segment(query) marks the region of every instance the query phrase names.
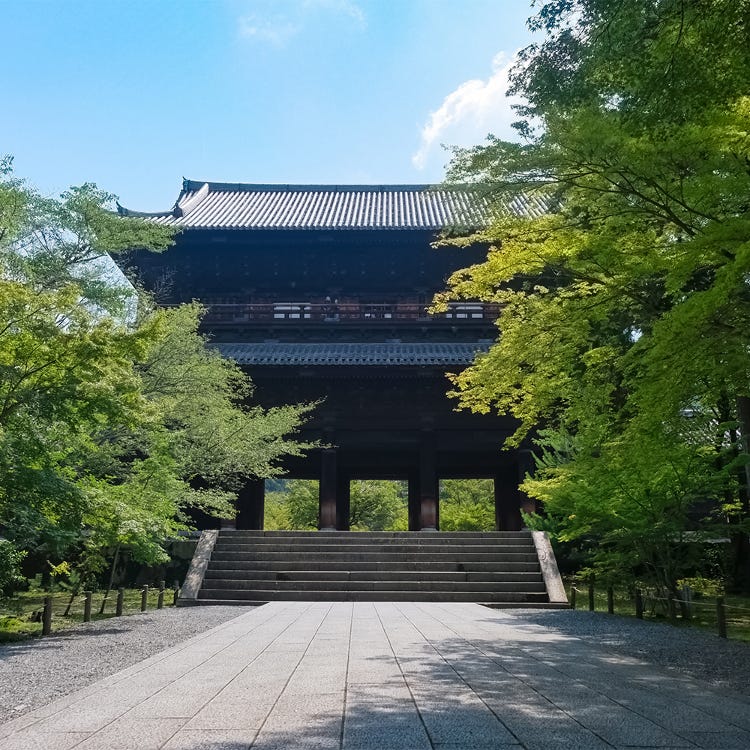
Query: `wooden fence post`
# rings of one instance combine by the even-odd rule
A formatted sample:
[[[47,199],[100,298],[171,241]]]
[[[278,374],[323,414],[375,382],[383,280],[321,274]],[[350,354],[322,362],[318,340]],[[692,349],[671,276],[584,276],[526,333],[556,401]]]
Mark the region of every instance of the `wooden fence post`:
[[[116,611],[115,613],[117,617],[122,616],[123,612],[124,594],[124,588],[120,587],[122,588],[118,588],[116,603]]]
[[[575,585],[571,585],[570,603],[571,609],[575,610],[576,608],[576,595],[577,591]]]
[[[614,614],[614,590],[612,586],[609,586],[607,590],[607,609],[609,614]]]
[[[676,610],[677,612],[676,604],[676,600],[674,596],[669,593],[667,599],[668,615],[671,622],[676,622],[677,617]]]
[[[173,606],[177,606],[177,604],[179,596],[179,586],[175,584],[173,595]]]
[[[683,617],[688,620],[692,619],[693,613],[693,593],[691,587],[687,585],[682,587],[682,600],[683,602],[682,607]]]
[[[595,611],[595,597],[594,582],[594,578],[592,575],[589,580],[588,587],[588,605],[589,611]]]
[[[145,612],[147,610],[148,592],[149,588],[146,584],[141,591],[141,612]]]
[[[165,586],[165,581],[160,581],[157,602],[157,609],[163,609],[164,594]]]
[[[727,638],[726,608],[724,597],[717,597],[717,613],[718,635],[723,638]]]
[[[47,595],[44,599],[44,603],[42,619],[42,635],[45,636],[51,634],[52,624],[52,597]]]
[[[84,609],[83,622],[90,622],[91,620],[92,599],[93,593],[92,591],[84,591]]]
[[[635,603],[636,617],[639,619],[643,619],[643,599],[641,590],[638,588],[636,588],[635,593]]]

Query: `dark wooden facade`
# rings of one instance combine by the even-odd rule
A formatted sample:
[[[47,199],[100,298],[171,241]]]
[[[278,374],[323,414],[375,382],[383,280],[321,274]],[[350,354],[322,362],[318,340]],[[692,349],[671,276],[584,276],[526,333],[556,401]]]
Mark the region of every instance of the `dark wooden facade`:
[[[318,439],[331,446],[285,464],[288,477],[320,480],[320,529],[348,529],[350,479],[383,478],[408,480],[410,529],[439,529],[439,479],[444,478],[492,478],[495,482],[497,528],[504,530],[520,529],[523,500],[517,485],[531,465],[528,450],[501,451],[502,443],[515,426],[505,418],[454,411],[455,404],[445,396],[449,386],[445,373],[463,368],[496,337],[496,308],[478,304],[455,305],[446,314],[430,315],[425,308],[453,271],[483,259],[485,248],[432,248],[439,227],[449,224],[452,198],[430,193],[423,187],[286,187],[187,182],[173,211],[149,215],[154,221],[183,227],[175,246],[161,255],[135,253],[134,261],[147,288],[154,289],[164,304],[200,299],[210,308],[204,326],[224,354],[237,359],[256,384],[256,398],[262,405],[323,400],[301,432],[304,438]],[[256,481],[239,493],[238,528],[263,528],[263,481]],[[431,206],[445,210],[436,218],[427,216]],[[354,206],[354,194],[364,197]]]

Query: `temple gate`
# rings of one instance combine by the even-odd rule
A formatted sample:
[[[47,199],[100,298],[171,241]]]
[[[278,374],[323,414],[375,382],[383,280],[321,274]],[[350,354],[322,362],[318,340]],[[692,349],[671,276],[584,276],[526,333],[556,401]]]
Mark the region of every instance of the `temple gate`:
[[[482,208],[470,191],[434,190],[424,186],[298,186],[231,184],[185,180],[173,210],[146,214],[120,208],[121,213],[180,228],[175,245],[161,255],[137,252],[128,260],[138,266],[144,283],[164,305],[198,299],[209,308],[203,326],[221,352],[241,365],[256,383],[255,399],[264,406],[323,399],[300,433],[304,439],[317,439],[330,446],[287,461],[284,467],[291,478],[317,479],[320,483],[320,529],[349,529],[349,481],[360,477],[408,480],[409,530],[439,529],[439,479],[444,478],[490,478],[494,479],[497,530],[513,531],[521,528],[521,509],[533,509],[517,487],[531,465],[529,448],[501,452],[502,441],[516,428],[511,419],[455,411],[445,373],[460,371],[496,337],[497,307],[479,303],[456,303],[444,314],[431,314],[425,309],[453,271],[485,259],[486,247],[432,248],[438,232],[451,227],[479,226]],[[237,529],[262,529],[265,484],[260,480],[248,483],[238,498]],[[531,201],[519,201],[511,210],[531,213],[542,209]]]

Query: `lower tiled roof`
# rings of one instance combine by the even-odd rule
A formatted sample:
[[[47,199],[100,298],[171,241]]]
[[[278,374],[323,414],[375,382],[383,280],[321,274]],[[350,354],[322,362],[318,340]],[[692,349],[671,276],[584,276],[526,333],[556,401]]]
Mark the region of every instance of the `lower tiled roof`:
[[[477,352],[484,352],[489,349],[490,343],[463,342],[459,343],[225,343],[215,345],[222,355],[242,365],[325,365],[354,366],[359,365],[394,366],[446,365],[469,365]]]

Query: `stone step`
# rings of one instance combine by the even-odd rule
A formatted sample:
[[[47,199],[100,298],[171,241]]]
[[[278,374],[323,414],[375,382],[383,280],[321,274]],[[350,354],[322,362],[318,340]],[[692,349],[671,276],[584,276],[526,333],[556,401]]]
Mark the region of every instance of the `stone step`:
[[[239,537],[219,537],[215,547],[278,546],[290,546],[305,547],[328,546],[351,548],[380,545],[385,546],[430,548],[435,547],[484,546],[498,547],[534,545],[530,537],[497,538],[475,537],[467,539],[424,537],[413,539],[399,537],[364,539],[357,537],[328,536],[323,533],[310,537],[286,537],[276,538],[243,536]]]
[[[243,538],[280,540],[289,538],[312,539],[324,538],[329,539],[357,540],[386,539],[394,539],[433,540],[438,542],[451,539],[461,540],[481,538],[490,539],[511,539],[516,538],[531,539],[530,531],[505,532],[501,531],[483,532],[466,532],[426,531],[413,532],[405,531],[370,532],[326,531],[318,531],[314,530],[306,531],[275,531],[241,530],[226,529],[219,532],[219,539],[239,539]]]
[[[204,574],[198,598],[183,603],[220,603],[247,604],[274,601],[426,601],[480,602],[492,606],[539,606],[550,602],[531,532],[316,532],[221,531],[218,536]]]
[[[245,572],[233,570],[217,570],[210,568],[206,571],[205,580],[245,581],[250,579],[271,581],[282,580],[302,582],[311,581],[417,581],[421,582],[444,581],[492,582],[497,583],[527,581],[534,582],[541,581],[542,577],[538,568],[528,571],[506,572],[467,572],[452,570],[433,571],[417,570],[406,571],[398,569],[362,570],[337,570],[331,571],[311,570],[265,570],[249,569]]]
[[[479,562],[495,563],[518,562],[536,562],[537,558],[533,552],[522,552],[465,553],[460,550],[445,552],[440,551],[396,553],[369,551],[350,553],[343,551],[329,551],[310,553],[292,551],[279,553],[276,549],[267,551],[237,552],[215,551],[211,560],[227,562],[240,561],[250,562],[275,561],[301,562],[306,561],[337,562],[341,563],[360,562],[392,563],[396,562],[437,563],[450,561],[459,564],[465,564]]]
[[[256,545],[257,544],[233,544],[217,543],[214,548],[214,554],[225,553],[244,554],[273,552],[278,553],[293,553],[308,554],[338,552],[349,555],[358,554],[377,554],[381,553],[404,554],[417,553],[421,554],[446,553],[451,549],[451,554],[489,554],[501,552],[514,553],[523,552],[534,553],[535,549],[532,543],[528,542],[493,544],[429,545],[416,545],[396,542],[383,544],[379,543],[351,545],[327,544],[289,544],[285,543]]]
[[[414,591],[374,590],[353,589],[341,591],[309,590],[300,590],[284,591],[257,589],[253,590],[229,589],[216,589],[202,588],[197,600],[217,600],[226,599],[225,603],[241,603],[279,601],[427,601],[464,602],[523,602],[532,603],[548,601],[546,593],[526,591],[512,592],[488,592],[434,591],[426,590]]]
[[[280,580],[274,581],[254,579],[242,580],[232,579],[210,580],[206,585],[206,590],[216,591],[223,590],[238,591],[242,590],[267,591],[341,591],[350,590],[373,591],[405,591],[418,592],[422,591],[443,592],[484,592],[493,593],[523,592],[544,593],[546,590],[543,581],[497,582],[436,581],[403,581],[385,580],[379,581],[313,580],[301,582]]]
[[[290,560],[282,556],[280,559],[248,561],[244,559],[228,561],[211,560],[208,570],[213,572],[252,571],[261,570],[276,571],[280,570],[289,571],[381,571],[396,567],[402,571],[447,571],[477,573],[498,571],[499,567],[495,562],[485,562],[457,563],[453,558],[446,561],[426,561],[403,560],[386,567],[383,563],[370,560],[362,561],[341,560],[337,561],[304,558],[300,560]],[[503,562],[501,568],[504,572],[539,572],[538,560],[529,560]]]
[[[485,601],[480,597],[474,597],[470,601],[492,609],[516,609],[525,608],[558,610],[563,609],[569,609],[569,604],[565,603],[551,602],[545,600],[532,602],[524,601]],[[178,600],[178,606],[260,606],[268,603],[268,601],[239,599],[205,599],[182,599]],[[359,601],[375,601],[372,599],[365,599]],[[404,601],[416,601],[410,598]],[[396,601],[391,599],[386,601]]]

